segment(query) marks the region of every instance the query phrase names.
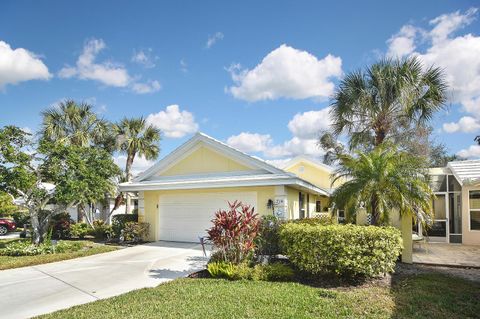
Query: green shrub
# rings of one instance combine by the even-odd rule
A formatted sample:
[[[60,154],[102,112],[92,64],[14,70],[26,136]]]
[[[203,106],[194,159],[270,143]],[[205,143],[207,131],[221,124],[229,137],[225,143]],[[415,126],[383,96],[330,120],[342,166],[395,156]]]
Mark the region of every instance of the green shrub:
[[[317,225],[329,225],[336,224],[336,219],[332,216],[329,214],[320,214],[316,217],[313,217],[294,220],[290,221],[290,223],[308,225],[316,226]]]
[[[71,252],[81,250],[83,247],[83,243],[77,242],[59,241],[57,245],[53,245],[49,242],[45,242],[39,245],[34,245],[27,241],[15,241],[7,244],[4,248],[0,249],[0,255],[5,256],[31,256],[49,254]]]
[[[255,240],[256,247],[256,251],[257,255],[264,255],[273,256],[277,255],[281,253],[279,241],[279,229],[282,224],[286,222],[272,215],[261,216],[263,217],[260,220],[259,233]]]
[[[102,240],[110,238],[113,232],[112,227],[111,225],[107,225],[103,220],[94,220],[93,223],[93,228],[90,229],[90,234],[96,238],[94,239],[101,240]]]
[[[248,280],[252,280],[254,276],[255,268],[251,267],[248,262],[244,262],[237,265],[234,265],[234,268],[232,277],[228,279],[239,280],[243,280],[241,279]]]
[[[91,228],[88,224],[84,223],[77,223],[70,226],[70,232],[72,236],[77,237],[81,239],[84,239],[86,235],[90,234]]]
[[[30,224],[30,216],[28,211],[17,211],[10,214],[9,214],[11,218],[13,218],[18,228],[19,227],[24,227],[25,224]]]
[[[149,232],[149,223],[139,222],[127,222],[123,230],[123,240],[129,242],[134,242],[136,243],[144,241],[147,239]]]
[[[63,213],[57,214],[53,216],[52,217],[49,223],[49,227],[52,231],[52,238],[57,239],[66,239],[71,237],[71,225],[73,224],[73,220],[70,217],[69,213],[65,212]]]
[[[273,264],[261,265],[256,265],[254,269],[253,276],[253,280],[266,281],[288,281],[292,280],[294,276],[294,272],[292,268],[286,264],[280,263],[271,263]]]
[[[348,277],[374,277],[393,271],[396,261],[402,250],[402,242],[400,230],[392,227],[358,226],[349,224],[344,225],[311,226],[303,224],[287,223],[280,228],[280,238],[283,252],[295,266],[312,274],[332,273]]]
[[[121,231],[125,228],[125,224],[128,222],[138,222],[138,215],[136,214],[118,214],[112,216],[112,227],[114,234],[115,237],[120,237],[121,233]]]
[[[228,262],[212,262],[207,265],[207,269],[211,277],[216,278],[221,278],[230,279],[234,278],[235,272],[235,267],[232,263]]]

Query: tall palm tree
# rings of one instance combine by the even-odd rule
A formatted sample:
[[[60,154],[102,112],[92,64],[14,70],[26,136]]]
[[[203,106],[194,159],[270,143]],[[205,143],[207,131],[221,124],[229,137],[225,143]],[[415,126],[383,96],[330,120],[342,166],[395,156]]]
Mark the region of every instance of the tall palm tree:
[[[480,135],[478,136],[476,136],[474,140],[476,141],[479,146],[480,144]]]
[[[144,118],[131,118],[133,119],[123,118],[120,122],[113,125],[113,129],[117,138],[117,149],[121,152],[125,153],[127,157],[125,171],[127,181],[131,181],[132,177],[132,171],[131,171],[134,160],[137,155],[142,156],[148,160],[153,160],[157,158],[160,151],[159,142],[161,138],[160,135],[160,130],[149,124],[148,126]],[[130,212],[130,197],[128,193],[126,195],[126,212]]]
[[[92,106],[86,103],[77,103],[72,100],[66,100],[61,102],[56,106],[45,110],[42,114],[43,119],[41,132],[42,138],[48,141],[63,143],[68,145],[85,146],[99,145],[102,146],[108,144],[112,138],[109,135],[109,123],[98,116],[93,110]],[[111,151],[111,149],[106,150]]]
[[[89,104],[83,102],[79,104],[73,100],[66,100],[61,102],[57,105],[46,110],[41,113],[43,118],[41,132],[40,132],[42,140],[51,142],[84,147],[93,146],[102,148],[111,153],[114,151],[114,138],[111,132],[109,122],[101,118],[93,111],[93,107]],[[83,204],[79,204],[77,208],[78,221],[84,220]]]
[[[377,225],[388,221],[389,213],[393,210],[397,210],[402,215],[409,215],[422,221],[431,220],[433,192],[430,188],[427,166],[423,158],[412,156],[406,152],[400,151],[389,143],[378,146],[369,152],[356,151],[355,156],[343,154],[339,158],[339,167],[334,174],[333,183],[340,179],[347,181],[336,189],[332,196],[332,201],[338,208],[343,207],[348,214],[353,215],[360,208],[364,208],[372,215],[371,224]]]
[[[350,150],[380,145],[386,138],[401,141],[404,133],[408,131],[417,124],[425,125],[438,110],[442,109],[446,101],[446,93],[447,87],[442,70],[434,67],[424,68],[418,58],[413,57],[403,60],[396,60],[386,59],[372,65],[364,71],[358,71],[350,73],[341,81],[333,99],[331,113],[333,134],[337,136],[344,133],[348,134]]]

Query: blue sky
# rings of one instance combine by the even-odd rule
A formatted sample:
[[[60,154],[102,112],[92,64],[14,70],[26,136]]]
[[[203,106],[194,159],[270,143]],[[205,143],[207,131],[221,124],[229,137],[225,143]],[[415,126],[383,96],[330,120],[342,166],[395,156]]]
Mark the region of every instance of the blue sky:
[[[474,146],[473,138],[480,133],[480,19],[476,1],[336,1],[331,3],[315,1],[244,1],[235,3],[224,1],[100,1],[1,1],[0,10],[0,125],[13,124],[36,131],[41,120],[39,112],[65,98],[90,102],[107,119],[115,121],[123,117],[143,116],[164,131],[161,147],[163,156],[199,130],[250,153],[279,162],[303,153],[321,157],[321,151],[315,147],[315,135],[319,128],[328,127],[328,99],[342,74],[363,67],[385,55],[400,56],[419,55],[426,64],[434,64],[444,68],[452,88],[448,110],[438,114],[433,122],[437,139],[446,144],[450,151],[471,158],[480,156],[480,147]],[[137,169],[142,169],[151,163],[139,159]]]

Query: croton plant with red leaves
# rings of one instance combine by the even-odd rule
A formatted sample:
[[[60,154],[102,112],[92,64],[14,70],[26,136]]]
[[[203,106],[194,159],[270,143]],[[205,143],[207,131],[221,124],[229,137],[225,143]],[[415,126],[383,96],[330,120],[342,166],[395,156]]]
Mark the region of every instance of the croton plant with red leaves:
[[[240,263],[253,255],[255,247],[254,240],[258,234],[259,230],[260,221],[252,206],[244,204],[240,201],[235,201],[232,203],[228,202],[229,207],[228,210],[219,210],[215,213],[215,217],[212,221],[213,225],[208,231],[208,238],[214,246],[215,252],[219,254],[224,261],[236,264]]]

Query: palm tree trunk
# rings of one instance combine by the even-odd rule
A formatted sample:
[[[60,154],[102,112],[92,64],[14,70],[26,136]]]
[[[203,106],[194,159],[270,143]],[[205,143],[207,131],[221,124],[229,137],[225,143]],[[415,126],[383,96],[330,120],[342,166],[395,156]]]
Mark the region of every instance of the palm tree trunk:
[[[129,153],[127,157],[126,166],[126,173],[127,181],[130,182],[132,178],[131,169],[135,155],[135,153]],[[129,192],[126,192],[126,209],[125,213],[127,214],[130,212],[131,208],[130,196]]]
[[[377,225],[379,220],[378,211],[377,207],[378,201],[376,194],[374,194],[371,199],[371,225]]]

